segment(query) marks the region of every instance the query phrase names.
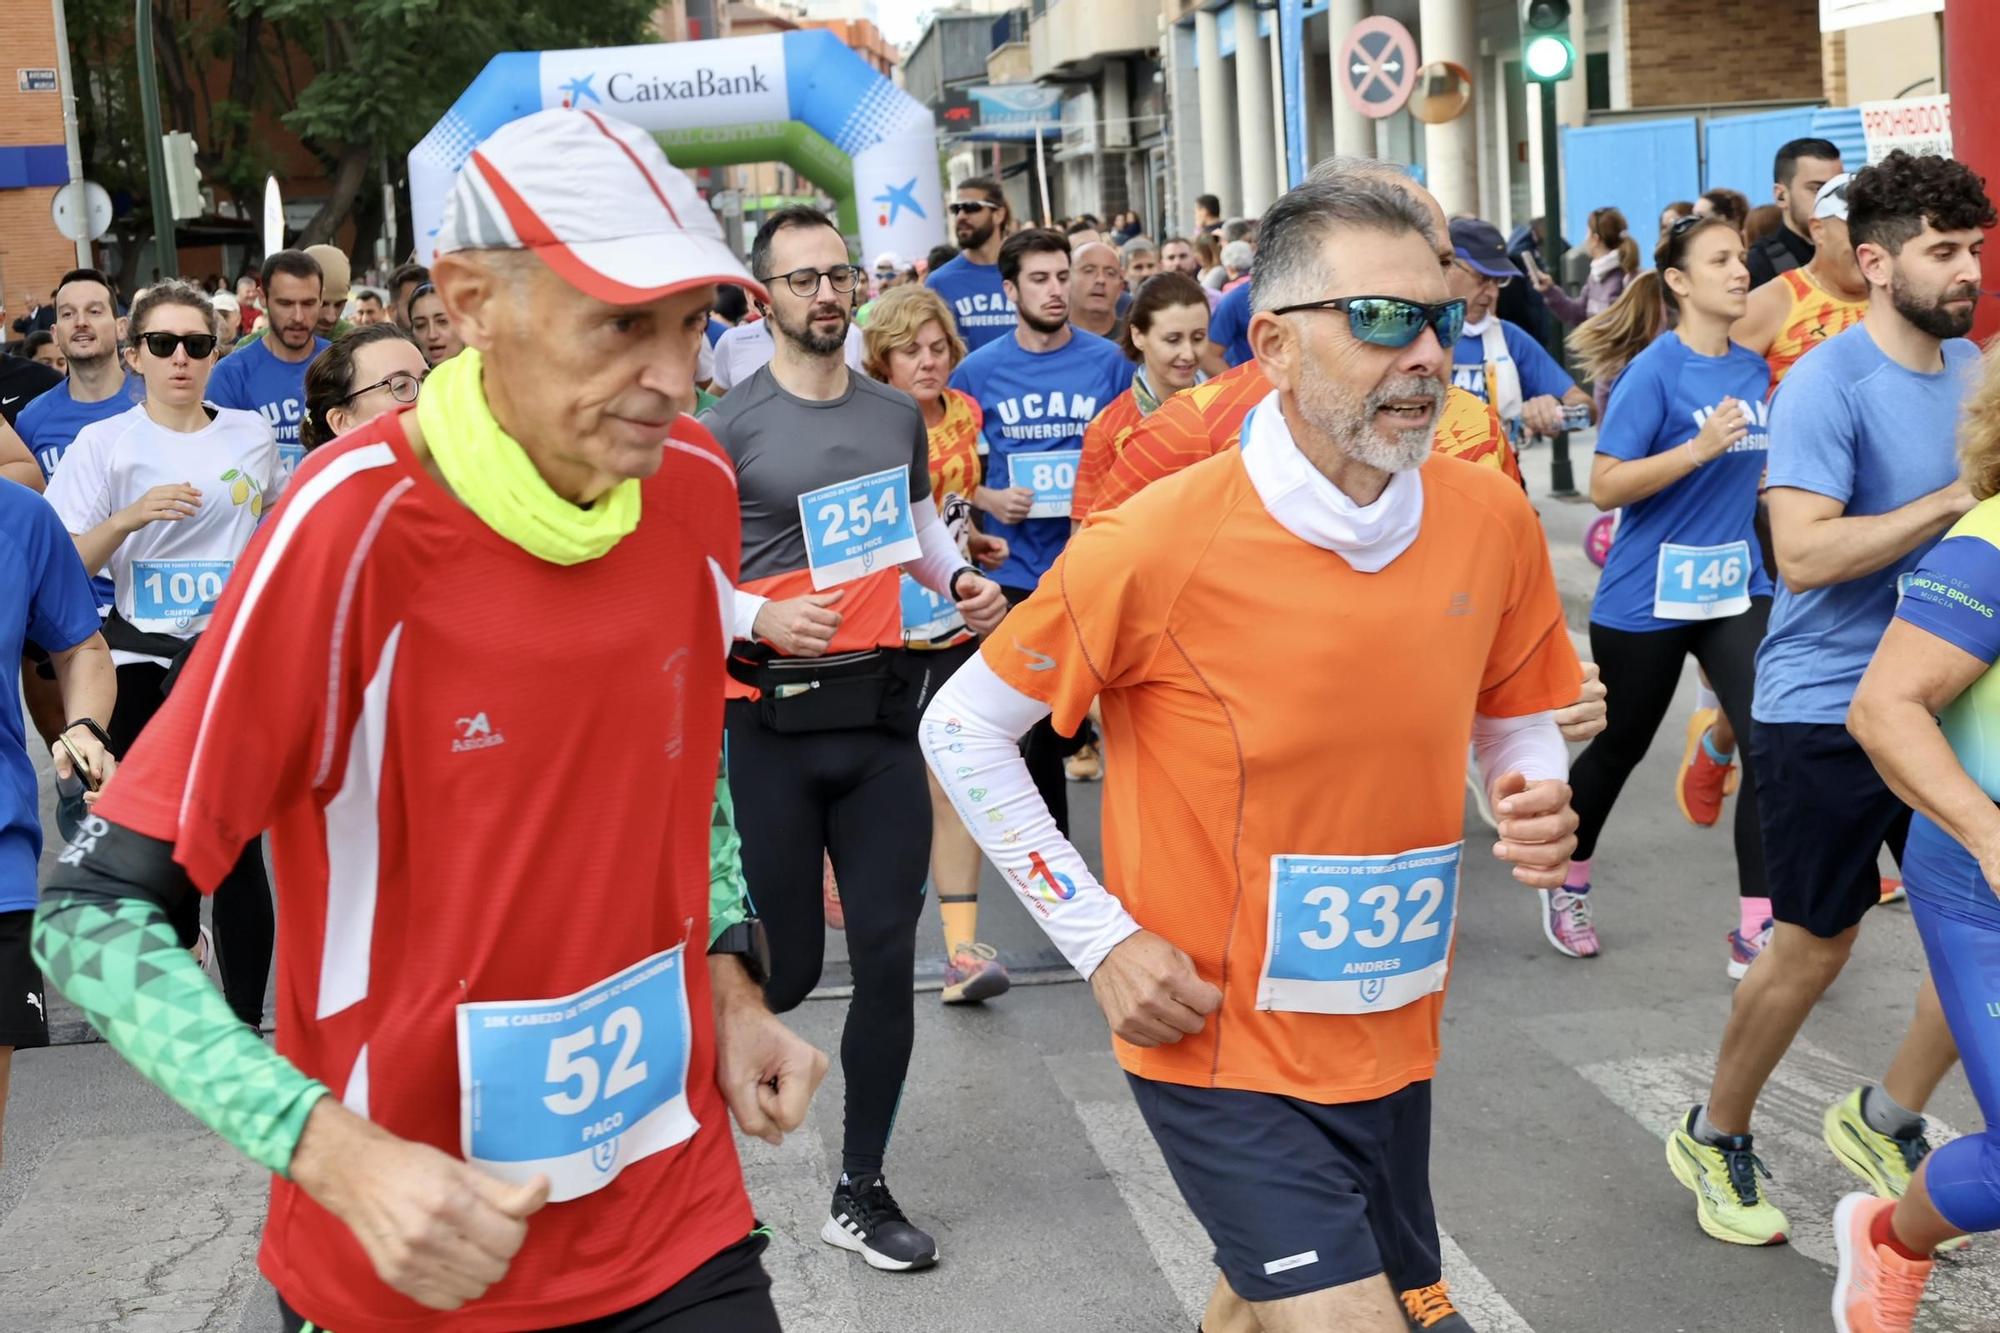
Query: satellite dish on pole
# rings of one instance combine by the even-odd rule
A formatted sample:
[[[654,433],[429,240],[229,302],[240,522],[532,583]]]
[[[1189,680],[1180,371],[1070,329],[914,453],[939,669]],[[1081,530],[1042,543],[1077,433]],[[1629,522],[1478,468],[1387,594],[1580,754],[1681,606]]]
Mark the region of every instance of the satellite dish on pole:
[[[86,243],[95,241],[107,233],[113,219],[113,205],[109,195],[99,184],[85,180],[74,180],[58,189],[52,200],[51,217],[58,231],[72,241]]]
[[[263,231],[264,253],[269,255],[285,248],[285,226],[282,197],[279,185],[274,175],[267,177],[264,196],[263,215]]]

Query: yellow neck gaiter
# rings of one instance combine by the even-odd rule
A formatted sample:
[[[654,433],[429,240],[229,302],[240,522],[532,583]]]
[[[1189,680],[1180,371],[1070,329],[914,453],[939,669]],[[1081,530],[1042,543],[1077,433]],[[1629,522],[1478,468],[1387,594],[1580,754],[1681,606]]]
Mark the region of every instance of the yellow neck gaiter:
[[[626,479],[585,509],[552,491],[521,446],[502,429],[484,398],[481,354],[469,348],[434,368],[426,379],[416,408],[418,422],[433,459],[460,500],[497,533],[543,561],[569,566],[602,557],[637,527],[640,517],[640,482]]]

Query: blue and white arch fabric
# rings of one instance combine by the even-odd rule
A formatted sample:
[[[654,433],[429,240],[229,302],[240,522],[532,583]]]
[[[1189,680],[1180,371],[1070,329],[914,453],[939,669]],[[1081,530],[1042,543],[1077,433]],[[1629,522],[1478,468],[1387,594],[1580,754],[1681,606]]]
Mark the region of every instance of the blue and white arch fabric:
[[[506,123],[545,108],[572,106],[604,111],[650,131],[711,129],[799,120],[822,135],[851,158],[862,253],[922,254],[946,239],[935,124],[930,112],[826,30],[809,30],[719,40],[497,55],[409,155],[416,253],[428,261],[453,177],[477,146]]]

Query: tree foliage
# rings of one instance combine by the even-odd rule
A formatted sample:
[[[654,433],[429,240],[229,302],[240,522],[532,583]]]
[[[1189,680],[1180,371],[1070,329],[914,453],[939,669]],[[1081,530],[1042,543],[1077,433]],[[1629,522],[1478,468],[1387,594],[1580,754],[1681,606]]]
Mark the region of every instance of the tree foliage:
[[[330,182],[323,205],[304,231],[301,244],[331,239],[351,216],[365,242],[380,232],[380,168],[400,182],[408,152],[495,54],[506,51],[633,44],[651,40],[652,0],[190,0],[151,0],[164,129],[193,133],[205,182],[245,218],[258,216],[264,177],[283,170],[286,145],[274,141],[273,122],[297,137]],[[127,243],[152,231],[146,156],[133,37],[136,0],[67,0],[85,174],[133,202],[114,230]]]

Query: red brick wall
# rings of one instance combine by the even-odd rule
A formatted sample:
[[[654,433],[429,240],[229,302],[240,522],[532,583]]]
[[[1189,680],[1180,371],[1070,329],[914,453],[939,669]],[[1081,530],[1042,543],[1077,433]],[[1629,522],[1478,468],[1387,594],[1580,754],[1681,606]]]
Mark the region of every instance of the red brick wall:
[[[1824,95],[1818,0],[1627,0],[1625,18],[1631,103],[1635,107],[1773,99],[1817,99]]]
[[[15,68],[54,68],[56,63],[52,7],[46,4],[8,4],[0,8],[0,50],[7,53],[0,89],[0,146],[45,145],[64,142],[60,96],[56,93],[21,93]],[[30,293],[47,300],[57,279],[75,264],[75,246],[56,230],[49,215],[54,188],[0,189],[0,295],[4,295],[7,325],[24,313]],[[10,340],[17,337],[9,326],[3,335]]]

